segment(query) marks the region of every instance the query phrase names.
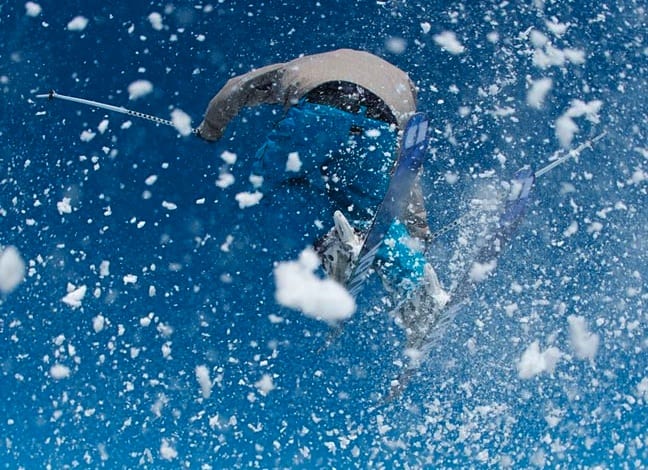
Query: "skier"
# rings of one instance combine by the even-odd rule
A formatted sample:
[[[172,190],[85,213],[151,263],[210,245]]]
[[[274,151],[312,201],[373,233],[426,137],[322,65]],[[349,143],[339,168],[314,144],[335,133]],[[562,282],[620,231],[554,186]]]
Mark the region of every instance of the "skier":
[[[375,55],[355,50],[343,49],[301,57],[289,62],[270,65],[230,79],[209,103],[204,119],[197,130],[200,137],[211,142],[222,137],[229,122],[245,107],[263,104],[280,104],[285,112],[256,154],[251,181],[262,194],[274,194],[280,188],[295,192],[295,187],[308,187],[310,201],[322,195],[329,204],[324,204],[325,221],[334,215],[334,229],[322,234],[316,244],[326,272],[340,282],[345,283],[361,242],[356,228],[366,229],[385,194],[397,153],[398,132],[416,109],[416,88],[406,73]],[[443,302],[445,295],[432,268],[425,260],[420,247],[429,232],[421,189],[417,180],[405,211],[391,226],[387,237],[376,257],[378,270],[395,303],[401,305],[415,286],[425,282],[427,297]],[[398,314],[407,330],[414,325],[406,317],[419,318],[422,313]],[[409,304],[404,310],[418,308]],[[346,211],[352,224],[341,212]]]

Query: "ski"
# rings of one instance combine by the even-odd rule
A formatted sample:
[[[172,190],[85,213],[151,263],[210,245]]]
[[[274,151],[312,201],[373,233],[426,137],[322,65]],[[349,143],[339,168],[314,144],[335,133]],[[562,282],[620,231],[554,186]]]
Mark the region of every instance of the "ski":
[[[363,242],[357,259],[347,283],[347,288],[355,299],[359,295],[370,272],[377,253],[386,236],[388,230],[394,219],[401,216],[406,204],[416,178],[423,163],[427,149],[429,121],[425,113],[416,113],[408,120],[402,134],[399,154],[384,198],[378,208]]]
[[[502,253],[505,247],[515,234],[517,229],[525,214],[536,177],[535,173],[528,167],[524,167],[516,172],[506,201],[496,223],[494,232],[483,240],[474,257],[472,262],[450,294],[448,302],[442,305],[435,304],[429,305],[430,309],[427,316],[429,323],[420,327],[427,332],[427,337],[422,337],[417,341],[408,341],[408,348],[418,350],[420,355],[415,365],[410,365],[403,370],[392,384],[387,395],[382,402],[387,403],[398,397],[409,383],[422,359],[428,355],[435,334],[439,333],[442,326],[446,325],[452,321],[460,307],[468,297],[474,288],[475,282],[472,277],[472,267],[478,263],[484,265],[494,262]],[[426,286],[418,286],[418,290],[426,289]],[[407,307],[407,299],[400,307]],[[410,299],[416,296],[415,292],[408,297]]]

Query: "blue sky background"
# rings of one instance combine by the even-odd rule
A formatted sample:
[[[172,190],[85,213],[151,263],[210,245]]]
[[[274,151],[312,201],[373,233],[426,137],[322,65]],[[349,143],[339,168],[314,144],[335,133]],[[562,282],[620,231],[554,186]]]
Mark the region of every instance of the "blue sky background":
[[[592,1],[479,2],[367,1],[224,2],[41,2],[38,15],[28,15],[24,2],[0,2],[0,246],[16,246],[28,268],[24,282],[0,299],[0,461],[5,468],[82,465],[114,468],[195,466],[280,468],[451,467],[636,466],[648,460],[646,292],[647,188],[645,2],[623,0],[607,5]],[[238,208],[233,195],[245,189],[252,157],[281,111],[268,107],[245,111],[232,124],[223,140],[213,145],[152,124],[99,110],[33,98],[51,89],[169,118],[172,109],[183,109],[197,125],[210,98],[230,77],[270,63],[341,47],[370,50],[407,71],[419,87],[419,107],[430,114],[435,133],[423,176],[431,227],[440,228],[465,212],[487,184],[499,184],[524,165],[542,167],[559,147],[555,124],[575,100],[603,102],[597,123],[578,117],[574,146],[606,130],[596,147],[539,179],[530,213],[496,268],[441,336],[402,396],[386,404],[380,400],[402,361],[402,334],[386,316],[376,285],[370,286],[353,321],[333,346],[323,349],[328,327],[274,303],[273,262],[291,259],[311,241],[290,239],[292,202],[286,200],[255,216]],[[533,64],[532,30],[543,33],[557,50],[582,50],[586,61],[541,68]],[[464,252],[459,235],[475,235],[471,228],[439,238],[430,251],[444,284],[453,280],[453,254]],[[536,340],[540,349],[561,351],[556,367],[526,379],[519,376],[518,362]],[[580,360],[568,316],[580,317],[600,344],[591,356]],[[553,86],[540,110],[525,102],[531,81],[551,77]],[[216,186],[225,149],[239,157],[229,168],[237,182],[225,190]],[[459,55],[444,51],[433,38],[442,31],[453,31],[466,50]],[[73,309],[61,301],[70,284],[88,287],[80,308]],[[152,82],[153,93],[129,102],[127,87],[138,78]],[[204,364],[214,384],[210,398],[204,398],[194,371]],[[89,20],[83,31],[71,30],[67,24],[78,15]],[[562,36],[552,33],[546,21],[569,26]],[[54,364],[66,366],[70,377],[55,379]],[[72,213],[60,213],[56,204],[69,197]],[[148,15],[159,12],[163,28],[155,29]],[[97,134],[91,140],[80,138],[87,129]],[[109,125],[103,134],[96,129],[105,118]]]

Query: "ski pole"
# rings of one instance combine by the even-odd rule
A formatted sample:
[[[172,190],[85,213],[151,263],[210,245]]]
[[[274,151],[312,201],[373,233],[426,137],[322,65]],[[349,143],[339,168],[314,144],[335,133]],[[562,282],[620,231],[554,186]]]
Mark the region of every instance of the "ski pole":
[[[604,131],[595,137],[584,142],[574,149],[569,150],[567,154],[560,157],[542,168],[535,173],[535,177],[537,178],[547,173],[568,160],[573,157],[577,157],[587,148],[591,148],[593,144],[602,139],[608,133]],[[432,233],[425,239],[428,244],[437,238],[447,233],[457,227],[472,213],[468,211],[440,229]],[[565,149],[558,149],[550,158],[558,157]]]
[[[120,106],[116,106],[92,100],[65,95],[57,93],[52,89],[49,93],[36,95],[36,98],[57,99],[73,102],[114,112],[155,122],[159,124],[175,127],[172,121],[164,119],[151,115],[128,109]],[[197,134],[198,130],[192,127],[191,132]]]

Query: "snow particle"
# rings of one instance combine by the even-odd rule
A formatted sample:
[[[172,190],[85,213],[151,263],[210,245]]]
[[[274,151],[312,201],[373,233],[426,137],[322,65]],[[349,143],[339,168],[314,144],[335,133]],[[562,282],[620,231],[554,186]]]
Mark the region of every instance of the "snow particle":
[[[100,264],[99,272],[99,276],[103,278],[104,277],[106,277],[110,275],[110,262],[106,260],[103,260]]]
[[[451,31],[445,31],[432,37],[437,45],[438,45],[444,50],[454,55],[457,55],[465,52],[465,48],[459,41],[456,37],[455,33]]]
[[[236,163],[237,159],[237,154],[226,150],[221,153],[220,158],[226,163],[230,165],[232,165]]]
[[[570,343],[574,349],[577,358],[582,359],[586,359],[593,361],[598,349],[600,339],[598,334],[593,333],[588,330],[585,318],[581,316],[570,315],[567,319],[569,324]]]
[[[566,115],[562,115],[556,120],[555,129],[556,136],[560,144],[563,148],[567,148],[571,145],[574,135],[578,132],[579,128],[572,118]]]
[[[544,102],[547,93],[551,90],[553,83],[550,78],[542,78],[532,82],[531,87],[528,92],[526,100],[528,105],[534,108],[539,109],[541,108]]]
[[[400,55],[404,53],[407,47],[407,42],[404,38],[398,37],[389,37],[385,42],[385,46],[388,51],[394,54]]]
[[[235,182],[235,178],[232,174],[225,171],[224,171],[219,174],[219,178],[215,183],[216,186],[222,189],[224,189],[230,186]]]
[[[57,202],[57,209],[60,215],[67,214],[71,213],[72,211],[71,203],[71,199],[67,197],[64,197],[61,201]]]
[[[561,145],[566,149],[570,146],[574,136],[580,129],[574,120],[576,118],[584,117],[589,121],[596,124],[600,121],[599,112],[603,103],[599,100],[595,100],[588,102],[576,99],[572,101],[569,108],[556,120],[555,131],[557,137]]]
[[[153,28],[154,29],[158,31],[162,30],[163,28],[162,16],[158,13],[157,12],[153,12],[148,15],[148,19],[150,23]]]
[[[134,100],[144,96],[152,92],[153,90],[153,86],[151,82],[147,80],[140,79],[133,82],[128,86],[129,100]]]
[[[298,172],[301,170],[302,164],[301,160],[300,160],[298,152],[290,152],[287,160],[285,170],[288,172]]]
[[[496,269],[497,264],[497,260],[491,260],[491,261],[484,263],[475,262],[471,267],[469,274],[471,281],[476,282],[481,282],[485,280],[489,275],[492,272]]]
[[[9,246],[0,253],[0,291],[4,294],[12,292],[23,280],[25,273],[25,264],[17,249],[13,246]]]
[[[81,133],[80,138],[80,140],[84,142],[88,142],[92,140],[96,135],[96,133],[90,130],[85,130]]]
[[[105,325],[105,317],[100,314],[93,318],[93,328],[96,334],[100,332],[104,329]]]
[[[42,11],[42,7],[38,4],[34,2],[29,1],[25,3],[26,14],[31,17],[35,17],[39,15]]]
[[[561,355],[560,350],[551,346],[541,353],[538,341],[534,341],[524,352],[518,364],[518,373],[520,378],[525,379],[529,379],[544,372],[552,374]]]
[[[87,286],[83,285],[77,288],[69,283],[68,288],[68,293],[61,299],[64,303],[73,308],[81,307],[83,299],[87,290]]]
[[[636,388],[638,397],[644,400],[648,401],[648,376],[646,377],[645,377],[637,384]]]
[[[123,281],[124,285],[133,284],[137,283],[138,278],[137,275],[130,274],[126,274],[128,275],[123,276]]]
[[[70,31],[83,31],[86,27],[88,23],[88,19],[82,16],[77,16],[71,20],[67,25],[67,29]]]
[[[557,37],[561,37],[566,31],[570,25],[569,23],[559,23],[556,19],[552,19],[552,21],[546,20],[545,24],[548,30]]]
[[[308,248],[301,253],[297,261],[280,262],[274,270],[274,274],[276,286],[275,297],[278,303],[287,307],[299,310],[307,316],[330,323],[349,318],[355,312],[356,306],[355,301],[348,291],[340,284],[331,279],[321,279],[313,273],[320,264],[318,256],[313,249]]]
[[[197,380],[201,388],[201,391],[203,398],[208,399],[211,395],[212,388],[212,384],[211,380],[209,376],[209,369],[204,365],[200,365],[195,367],[195,372]]]
[[[103,119],[99,124],[97,127],[97,130],[102,134],[104,134],[107,129],[108,129],[109,123],[108,119]]]
[[[178,454],[176,450],[172,445],[167,439],[162,439],[160,450],[160,455],[162,459],[170,461],[176,459]]]
[[[52,378],[56,380],[61,380],[69,377],[71,372],[69,367],[61,364],[54,364],[50,369],[49,373]]]
[[[246,208],[251,207],[258,204],[264,195],[258,191],[254,192],[243,192],[236,194],[235,198],[238,203],[240,208],[242,209]]]
[[[269,374],[265,374],[254,384],[257,389],[261,395],[266,396],[270,392],[276,388],[275,384],[274,384],[272,376]]]
[[[171,113],[171,120],[174,126],[179,133],[183,136],[187,136],[191,134],[193,130],[191,126],[191,119],[189,115],[183,111],[179,109],[174,109]]]

